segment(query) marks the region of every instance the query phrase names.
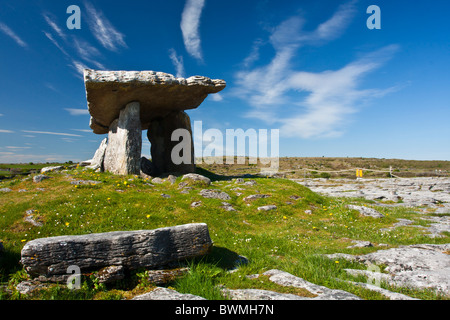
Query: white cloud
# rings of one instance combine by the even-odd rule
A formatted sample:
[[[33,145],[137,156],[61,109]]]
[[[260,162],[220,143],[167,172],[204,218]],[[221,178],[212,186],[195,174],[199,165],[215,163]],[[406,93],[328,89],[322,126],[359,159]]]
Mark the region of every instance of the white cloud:
[[[54,38],[51,33],[50,33],[43,31],[43,32],[48,39],[61,51],[64,55],[69,57],[69,55],[66,51]]]
[[[201,46],[201,41],[199,33],[200,20],[203,8],[205,4],[205,0],[187,0],[182,14],[182,19],[180,25],[182,32],[184,43],[187,51],[190,55],[199,60],[203,61]]]
[[[93,131],[89,129],[71,129],[71,130],[81,132],[90,133]]]
[[[96,48],[92,46],[87,42],[81,39],[79,39],[75,37],[73,37],[73,44],[80,57],[87,62],[95,66],[96,68],[101,69],[105,69],[104,65],[94,59],[97,57],[101,57],[100,51]]]
[[[73,68],[73,69],[77,71],[77,77],[81,78],[83,81],[84,77],[84,69],[88,69],[88,66],[85,64],[81,62],[76,60],[72,60],[72,64],[70,65],[69,66]]]
[[[53,16],[52,16],[48,13],[44,13],[43,16],[47,23],[61,38],[66,39],[66,36],[62,30],[57,24],[55,21],[57,19]]]
[[[176,76],[179,77],[184,77],[185,75],[185,71],[184,67],[183,58],[182,56],[177,56],[177,54],[176,52],[173,48],[169,50],[169,56],[172,62],[176,69]]]
[[[28,46],[18,35],[5,24],[0,22],[0,31],[1,31],[11,38],[20,46],[24,48],[27,48]]]
[[[296,16],[286,20],[273,29],[269,40],[275,50],[275,55],[269,64],[251,69],[242,70],[236,73],[238,88],[234,89],[235,94],[248,102],[252,108],[245,116],[264,121],[269,124],[278,124],[280,128],[280,134],[285,136],[307,138],[336,136],[342,133],[342,127],[347,123],[348,115],[357,112],[359,104],[368,99],[381,96],[393,88],[385,90],[363,90],[358,88],[362,77],[378,68],[395,53],[397,46],[389,46],[370,54],[339,69],[316,72],[295,71],[291,63],[299,48],[305,45],[317,45],[332,40],[339,36],[350,22],[354,12],[353,1],[339,7],[330,19],[321,24],[313,32],[305,32],[301,29],[305,22],[302,17]],[[339,25],[339,31],[334,30]]]
[[[217,93],[215,94],[209,95],[210,99],[213,101],[218,102],[223,101],[223,96],[221,94]]]
[[[22,149],[29,149],[32,147],[26,147],[10,146],[6,146],[7,149],[11,149],[15,150]]]
[[[89,111],[86,109],[78,109],[70,108],[66,108],[64,109],[70,113],[70,115],[75,116],[85,115],[89,115]]]
[[[14,133],[14,131],[2,129],[0,129],[0,133]]]
[[[22,132],[29,133],[39,134],[56,135],[62,136],[79,137],[83,137],[80,135],[65,133],[51,132],[45,131],[38,131],[22,130]]]
[[[104,15],[103,12],[96,10],[93,5],[86,1],[85,5],[89,18],[88,22],[91,30],[94,36],[99,42],[103,47],[111,51],[117,51],[119,47],[128,47],[124,40],[125,36],[116,29],[111,23]]]

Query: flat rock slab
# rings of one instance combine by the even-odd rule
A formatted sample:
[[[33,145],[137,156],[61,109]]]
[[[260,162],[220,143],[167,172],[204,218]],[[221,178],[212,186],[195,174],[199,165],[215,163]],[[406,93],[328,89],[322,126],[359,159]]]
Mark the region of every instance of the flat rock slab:
[[[303,279],[295,276],[287,272],[275,269],[273,269],[263,273],[263,275],[269,276],[269,280],[277,284],[284,286],[288,286],[305,289],[318,296],[311,298],[304,298],[310,300],[362,300],[359,297],[351,293],[342,290],[332,289],[322,286],[314,284]]]
[[[310,300],[311,298],[302,297],[298,295],[285,293],[281,293],[273,291],[268,290],[256,289],[223,289],[222,294],[226,297],[232,300]]]
[[[135,297],[131,300],[207,300],[202,297],[190,294],[183,294],[171,289],[160,287],[158,287],[152,291]]]
[[[128,231],[122,231],[73,236],[63,236],[37,239],[26,243],[21,253],[21,261],[27,273],[32,276],[43,276],[48,278],[61,275],[67,275],[67,268],[72,265],[78,266],[82,273],[110,266],[122,266],[129,270],[140,268],[155,269],[172,262],[200,256],[207,254],[211,248],[212,244],[207,225],[203,223],[196,223],[150,230]]]
[[[357,210],[361,215],[376,218],[382,218],[385,216],[376,210],[368,207],[362,206],[352,205],[348,205],[348,208],[353,210]]]
[[[216,189],[204,189],[199,192],[199,194],[202,196],[206,198],[216,199],[225,200],[230,200],[231,198],[228,194],[220,190]]]
[[[91,117],[91,127],[96,134],[103,134],[108,133],[108,129],[111,123],[119,117],[120,110],[127,104],[133,101],[138,101],[141,106],[141,114],[142,130],[147,129],[151,121],[157,118],[165,116],[174,111],[180,111],[197,108],[209,94],[216,93],[225,88],[227,82],[218,79],[214,80],[201,76],[195,76],[188,78],[179,78],[167,73],[151,71],[101,71],[86,69],[84,73],[84,77],[88,107]]]
[[[430,289],[448,296],[450,296],[450,256],[448,253],[450,250],[450,244],[437,245],[431,244],[402,246],[385,250],[381,250],[365,255],[357,256],[346,254],[338,254],[324,255],[330,258],[342,258],[359,262],[369,265],[373,264],[386,266],[385,271],[389,273],[387,280],[390,284],[403,287],[407,287],[423,289]]]

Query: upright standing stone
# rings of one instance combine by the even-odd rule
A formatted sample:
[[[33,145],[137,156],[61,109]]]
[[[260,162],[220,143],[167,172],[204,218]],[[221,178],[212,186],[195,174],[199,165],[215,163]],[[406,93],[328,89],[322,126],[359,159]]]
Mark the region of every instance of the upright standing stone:
[[[100,169],[102,172],[103,170],[103,164],[105,156],[105,154],[107,146],[107,138],[103,139],[99,147],[95,153],[90,165],[86,167],[94,170]]]
[[[159,175],[163,173],[176,173],[183,174],[195,172],[195,168],[193,142],[191,125],[189,116],[184,111],[173,112],[161,119],[156,119],[151,122],[147,133],[149,141],[151,142],[151,152],[153,168],[153,175]],[[172,134],[177,129],[184,129],[186,134],[180,138],[177,136],[173,138],[179,139],[172,142]],[[174,163],[175,157],[182,161],[181,163]]]
[[[139,102],[131,102],[123,109],[120,112],[119,118],[112,122],[109,128],[108,143],[105,154],[104,163],[104,169],[109,172],[121,175],[135,174],[140,175],[140,164],[142,141],[142,134],[140,118],[140,106]]]

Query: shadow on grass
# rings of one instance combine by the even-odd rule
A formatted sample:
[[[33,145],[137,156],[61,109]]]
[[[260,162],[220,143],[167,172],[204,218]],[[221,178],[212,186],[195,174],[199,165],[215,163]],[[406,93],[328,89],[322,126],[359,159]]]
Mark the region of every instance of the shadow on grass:
[[[191,263],[195,264],[200,263],[213,265],[219,268],[226,270],[234,269],[240,264],[245,263],[245,259],[237,253],[226,248],[222,247],[213,246],[210,253],[207,255],[190,260]]]
[[[2,252],[0,252],[0,281],[3,282],[7,282],[10,274],[12,274],[22,269],[22,265],[20,263],[21,256],[20,253],[14,252],[6,249]]]
[[[197,166],[196,169],[196,173],[204,176],[208,178],[212,181],[224,181],[231,180],[237,178],[252,178],[259,177],[261,176],[251,174],[231,175],[220,175],[212,172],[203,168]]]

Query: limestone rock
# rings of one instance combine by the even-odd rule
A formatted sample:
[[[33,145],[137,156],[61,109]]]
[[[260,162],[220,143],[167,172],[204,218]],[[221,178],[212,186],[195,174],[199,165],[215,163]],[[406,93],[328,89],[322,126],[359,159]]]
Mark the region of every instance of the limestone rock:
[[[75,180],[70,182],[72,183],[70,184],[75,185],[95,185],[103,183],[101,181],[89,180]]]
[[[385,271],[390,273],[388,281],[390,285],[403,286],[422,289],[431,289],[446,295],[450,295],[450,255],[446,254],[450,249],[450,244],[436,245],[423,244],[423,245],[402,246],[385,250],[380,250],[366,255],[356,256],[345,254],[334,254],[325,256],[333,259],[338,257],[359,262],[368,265],[374,264],[379,265],[386,265]]]
[[[213,80],[206,77],[196,76],[185,79],[177,78],[170,74],[152,71],[100,71],[87,69],[83,72],[89,111],[91,116],[91,127],[96,134],[108,133],[108,129],[113,121],[119,117],[120,110],[131,101],[139,101],[141,105],[142,130],[146,130],[153,119],[166,117],[171,112],[197,108],[209,94],[216,93],[224,89],[226,85],[224,80]]]
[[[40,172],[43,174],[44,173],[50,172],[63,170],[64,168],[64,166],[49,166],[51,167],[46,167],[42,168]]]
[[[135,297],[131,300],[207,300],[203,298],[202,297],[190,294],[182,294],[174,290],[166,288],[160,287],[159,287],[149,292]]]
[[[361,300],[358,296],[342,290],[331,289],[326,287],[317,285],[309,282],[301,278],[295,276],[289,273],[277,269],[273,269],[263,273],[263,275],[269,276],[269,280],[277,284],[284,286],[290,286],[298,288],[303,288],[318,296],[310,299],[319,300]]]
[[[113,121],[110,126],[108,136],[108,142],[104,158],[104,169],[109,172],[121,175],[140,174],[141,149],[142,141],[142,133],[140,121],[140,105],[136,101],[128,104],[125,108],[120,111],[119,118]]]
[[[125,278],[124,270],[123,266],[110,266],[104,268],[99,271],[95,275],[99,282],[100,283],[105,283],[103,284],[111,283],[115,281],[121,280]]]
[[[193,173],[183,175],[181,181],[188,180],[195,182],[198,182],[207,186],[208,186],[211,184],[211,180],[208,178],[202,175]]]
[[[2,188],[1,187],[0,192],[7,193],[12,191],[12,189],[8,188]]]
[[[37,239],[26,243],[21,252],[21,262],[29,275],[34,276],[42,275],[48,277],[55,275],[65,275],[69,265],[77,265],[83,273],[111,266],[122,266],[126,269],[131,270],[139,268],[156,268],[172,262],[203,255],[209,252],[212,244],[207,225],[199,223],[150,230],[130,231],[123,231],[95,234],[72,236],[62,236]]]
[[[174,281],[175,279],[184,275],[189,271],[189,268],[176,268],[178,269],[166,270],[148,270],[148,281],[156,285],[161,285]]]
[[[107,145],[107,143],[108,139],[106,138],[104,139],[103,139],[99,147],[96,151],[94,155],[94,156],[90,162],[90,165],[87,166],[88,169],[91,169],[96,170],[100,168],[101,171],[103,171],[103,164],[105,156]]]
[[[382,214],[374,209],[362,206],[352,205],[348,205],[349,210],[350,209],[359,211],[363,216],[367,216],[375,218],[382,218],[385,216]]]
[[[33,177],[33,182],[38,183],[39,183],[46,179],[48,179],[51,177],[41,174],[39,175],[37,175]]]
[[[210,198],[224,200],[230,200],[231,198],[228,194],[222,191],[214,189],[202,189],[199,194],[202,196],[206,198]]]
[[[274,291],[258,289],[222,289],[222,294],[232,300],[310,300],[310,298],[302,297],[298,295],[285,293],[279,293]]]
[[[278,208],[274,205],[265,205],[267,206],[262,206],[257,208],[258,211],[266,211],[275,210]]]
[[[266,198],[270,197],[270,195],[262,194],[253,194],[255,195],[250,195],[246,197],[243,198],[244,201],[249,201],[257,199]]]

